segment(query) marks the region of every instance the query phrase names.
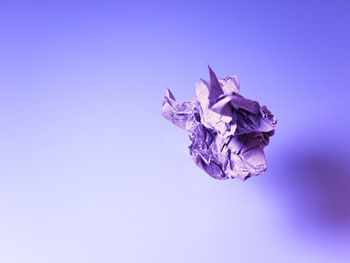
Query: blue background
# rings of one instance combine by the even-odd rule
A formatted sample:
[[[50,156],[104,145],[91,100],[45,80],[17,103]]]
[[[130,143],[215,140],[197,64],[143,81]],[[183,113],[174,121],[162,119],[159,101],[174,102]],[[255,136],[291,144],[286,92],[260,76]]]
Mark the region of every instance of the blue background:
[[[0,1],[0,263],[148,262],[349,262],[350,254],[350,140],[349,100],[350,96],[350,1],[303,1],[144,1]],[[163,94],[168,86],[180,102],[196,95],[194,85],[200,77],[208,79],[207,64],[215,70],[218,76],[237,74],[241,82],[241,94],[268,106],[279,120],[276,132],[266,150],[268,172],[244,182],[238,180],[216,181],[194,165],[188,153],[189,138],[186,133],[161,117],[160,112]]]

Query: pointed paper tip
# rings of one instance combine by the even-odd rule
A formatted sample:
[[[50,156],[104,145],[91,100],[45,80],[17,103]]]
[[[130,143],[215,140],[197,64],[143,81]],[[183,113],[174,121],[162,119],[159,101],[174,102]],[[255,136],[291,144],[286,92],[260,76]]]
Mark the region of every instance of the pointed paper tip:
[[[210,77],[210,81],[212,85],[219,85],[220,88],[220,85],[216,76],[216,75],[210,66],[208,64],[209,73]]]
[[[208,88],[210,85],[210,84],[207,80],[200,78],[200,79]]]
[[[210,66],[208,64],[209,73],[210,77],[210,81],[213,82],[214,81],[218,81],[216,75]]]
[[[225,94],[224,93],[218,80],[215,73],[214,72],[210,66],[208,65],[209,72],[210,76],[210,99],[215,99],[219,96],[223,94]]]
[[[171,99],[175,100],[175,98],[171,91],[170,92],[169,88],[167,88],[166,94],[166,98],[167,97]]]

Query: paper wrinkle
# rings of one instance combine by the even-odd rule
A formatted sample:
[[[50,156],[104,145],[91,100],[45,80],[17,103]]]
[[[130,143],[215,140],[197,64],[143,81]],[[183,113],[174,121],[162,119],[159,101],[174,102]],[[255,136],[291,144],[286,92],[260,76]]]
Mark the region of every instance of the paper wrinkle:
[[[237,75],[227,76],[222,79],[218,79],[212,69],[209,66],[210,81],[203,80],[195,85],[196,93],[196,97],[189,100],[180,105],[168,88],[164,97],[162,108],[162,115],[167,119],[177,126],[189,132],[189,136],[192,143],[189,147],[190,153],[196,165],[201,168],[212,177],[216,179],[226,179],[237,178],[244,180],[252,176],[260,175],[266,171],[266,164],[265,155],[263,150],[269,143],[269,138],[273,135],[277,123],[276,119],[266,106],[260,106],[258,102],[251,100],[245,98],[239,94],[240,88],[240,84]]]

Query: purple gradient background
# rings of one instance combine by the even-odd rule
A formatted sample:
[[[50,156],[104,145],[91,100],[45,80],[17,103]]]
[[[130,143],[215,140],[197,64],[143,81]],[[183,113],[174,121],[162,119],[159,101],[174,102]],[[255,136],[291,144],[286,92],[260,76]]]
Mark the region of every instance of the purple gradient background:
[[[0,1],[0,260],[5,263],[154,262],[349,262],[350,248],[350,116],[350,1],[303,1],[294,1],[137,2],[73,1]],[[168,86],[180,102],[195,95],[194,83],[201,77],[208,78],[207,64],[211,65],[218,75],[236,74],[240,77],[242,95],[267,105],[279,120],[275,135],[266,149],[268,170],[264,175],[245,181],[215,181],[194,165],[188,153],[189,139],[185,133],[160,116],[162,96]]]

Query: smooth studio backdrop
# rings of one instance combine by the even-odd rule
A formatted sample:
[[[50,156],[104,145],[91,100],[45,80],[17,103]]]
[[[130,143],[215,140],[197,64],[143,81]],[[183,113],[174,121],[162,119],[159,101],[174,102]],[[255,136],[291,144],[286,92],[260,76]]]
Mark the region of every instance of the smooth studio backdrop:
[[[0,263],[189,262],[333,262],[349,262],[350,254],[350,139],[349,101],[350,97],[350,1],[303,1],[5,1],[0,1]],[[241,81],[241,94],[268,106],[279,121],[276,132],[266,150],[268,171],[264,174],[244,182],[238,180],[216,181],[194,165],[188,153],[189,138],[186,133],[160,116],[163,95],[169,87],[180,102],[195,95],[194,84],[201,78],[208,79],[208,63],[220,77],[236,73]]]

